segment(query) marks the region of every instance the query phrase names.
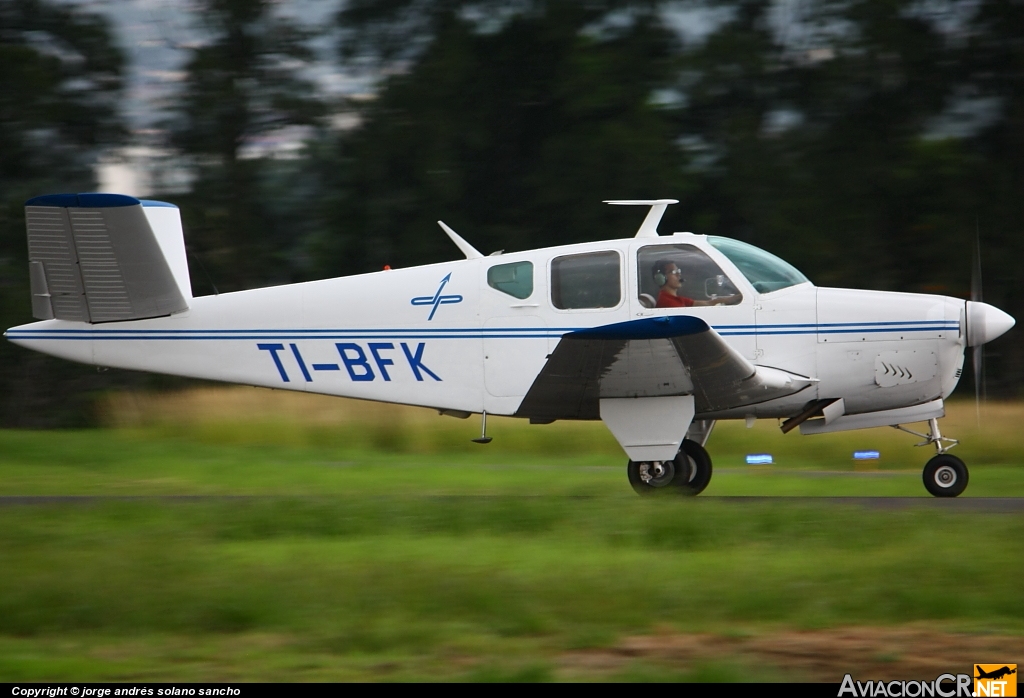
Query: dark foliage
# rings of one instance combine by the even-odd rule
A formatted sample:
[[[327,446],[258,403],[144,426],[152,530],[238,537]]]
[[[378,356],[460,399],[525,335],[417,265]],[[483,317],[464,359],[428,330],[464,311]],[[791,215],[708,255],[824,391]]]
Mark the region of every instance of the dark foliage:
[[[719,3],[732,17],[703,41],[683,46],[666,27],[664,9],[656,3],[581,3],[557,1],[523,4],[502,15],[500,4],[447,2],[353,2],[338,16],[345,35],[342,56],[362,55],[398,72],[381,86],[379,98],[357,109],[363,125],[338,139],[329,170],[320,274],[329,275],[451,258],[457,254],[432,225],[441,216],[484,251],[624,236],[636,228],[636,214],[600,206],[602,198],[671,196],[683,200],[667,216],[663,228],[725,235],[751,241],[792,261],[819,284],[968,296],[974,238],[981,235],[986,300],[1024,318],[1021,217],[1021,62],[1024,58],[1024,11],[1017,2],[987,2],[952,19],[908,0],[860,0],[806,3],[796,28],[771,21],[772,3],[737,1]],[[1024,380],[1024,352],[1017,329],[985,353],[994,395],[1014,396]]]
[[[352,0],[341,5],[333,28],[341,34],[338,61],[380,77],[374,97],[332,106],[319,97],[303,72],[312,35],[275,15],[268,0],[202,0],[197,9],[212,42],[191,50],[180,98],[170,111],[170,140],[195,174],[191,192],[172,197],[182,208],[196,293],[210,292],[208,272],[221,291],[452,259],[459,255],[434,222],[442,218],[485,253],[632,235],[641,213],[600,204],[602,198],[679,198],[662,227],[746,239],[794,262],[817,284],[969,295],[973,240],[980,235],[986,300],[1024,319],[1024,196],[1024,5],[1010,0],[986,0],[971,6],[903,0],[821,0],[791,5],[791,16],[780,22],[772,3],[738,0],[689,5],[621,1]],[[35,0],[0,0],[0,312],[7,327],[29,320],[22,201],[38,193],[90,189],[96,148],[125,141],[115,107],[124,65],[107,25],[94,15]],[[65,363],[33,356],[0,344],[3,424],[68,423],[84,413],[79,397],[110,384]],[[990,395],[1016,396],[1024,384],[1024,330],[1015,329],[986,352]],[[278,159],[261,155],[252,144],[286,127],[307,127],[313,135],[299,158]],[[673,12],[710,6],[727,21],[686,42],[672,29]],[[333,110],[357,119],[356,128],[330,129],[326,118]]]
[[[672,83],[676,40],[649,10],[637,10],[630,25],[602,35],[598,27],[608,8],[569,2],[552,2],[544,10],[513,17],[497,32],[485,33],[459,15],[459,7],[440,4],[429,23],[436,35],[408,69],[386,81],[379,97],[358,110],[363,125],[338,140],[325,212],[329,234],[319,249],[320,273],[333,275],[393,265],[407,265],[451,259],[455,251],[434,223],[441,217],[483,250],[521,249],[627,235],[638,223],[636,212],[600,205],[601,199],[681,195],[695,186],[682,170],[670,112],[652,102],[651,93]]]
[[[257,138],[289,126],[313,125],[326,109],[316,98],[313,85],[301,77],[299,68],[311,58],[307,34],[286,21],[271,15],[271,3],[266,0],[204,0],[199,8],[203,29],[214,34],[210,44],[192,50],[185,68],[187,74],[171,125],[171,144],[189,160],[195,179],[190,195],[177,197],[193,256],[208,268],[221,292],[290,280],[288,258],[294,230],[281,220],[273,201],[287,198],[289,182],[274,180],[266,159],[244,149]],[[203,269],[192,278],[204,279]]]
[[[28,292],[27,251],[23,210],[24,200],[41,193],[89,191],[95,188],[92,169],[98,148],[122,140],[125,135],[117,110],[125,61],[104,19],[68,6],[39,0],[0,0],[0,317],[4,328],[32,321]],[[115,385],[137,384],[140,377],[126,372],[97,373],[96,368],[76,365],[23,350],[5,341],[0,342],[0,426],[62,426],[90,424],[94,395]]]

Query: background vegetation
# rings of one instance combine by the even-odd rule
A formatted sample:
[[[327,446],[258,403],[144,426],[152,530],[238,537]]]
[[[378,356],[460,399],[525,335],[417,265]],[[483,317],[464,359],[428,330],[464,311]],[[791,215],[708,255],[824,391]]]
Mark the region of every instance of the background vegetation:
[[[919,472],[927,453],[891,429],[805,438],[780,435],[774,423],[722,424],[711,437],[716,476],[702,498],[638,498],[627,485],[622,454],[599,424],[532,426],[496,418],[491,446],[470,444],[476,425],[418,410],[242,388],[108,399],[104,413],[110,428],[73,431],[0,430],[0,676],[0,680],[608,680],[837,680],[849,670],[859,678],[932,678],[944,671],[965,671],[981,656],[1017,656],[1024,648],[1019,592],[1024,539],[1020,512],[1002,513],[983,497],[1024,495],[1019,405],[989,405],[980,428],[972,405],[955,406],[949,420],[965,441],[958,452],[971,463],[971,487],[953,503],[926,497]],[[864,447],[881,449],[882,461],[858,470],[850,452]],[[746,467],[743,453],[772,451],[778,466]],[[914,499],[866,503],[848,495],[900,495]],[[762,501],[756,495],[799,495]]]
[[[950,1],[868,0],[629,2],[416,0],[345,2],[324,26],[304,26],[268,0],[195,0],[188,8],[203,39],[188,46],[180,88],[164,106],[161,130],[146,132],[171,154],[167,164],[190,173],[186,191],[152,191],[181,205],[195,293],[200,294],[450,259],[456,254],[433,222],[442,217],[482,250],[517,249],[632,234],[637,213],[599,204],[605,198],[672,196],[683,202],[668,212],[663,228],[731,236],[758,244],[792,261],[818,284],[968,295],[974,235],[980,237],[986,300],[1024,318],[1022,209],[1024,9],[1009,0]],[[102,16],[77,6],[41,0],[0,0],[0,325],[30,321],[22,204],[33,194],[91,189],[97,157],[141,138],[129,129],[123,109],[126,42]],[[167,384],[115,371],[102,375],[1,344],[0,349],[0,424],[30,426],[95,424],[94,398],[113,385]],[[990,393],[1016,397],[1024,384],[1024,346],[1018,327],[986,353]],[[366,76],[373,94],[338,100],[319,91],[307,72],[314,45],[333,42],[335,70]],[[309,129],[306,147],[295,157],[278,159],[251,147],[262,138],[298,127]]]

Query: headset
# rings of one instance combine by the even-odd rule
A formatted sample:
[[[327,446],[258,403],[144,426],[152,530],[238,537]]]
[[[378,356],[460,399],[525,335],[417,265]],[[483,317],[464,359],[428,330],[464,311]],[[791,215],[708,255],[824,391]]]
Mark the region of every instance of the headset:
[[[667,277],[665,273],[665,268],[669,265],[677,266],[676,263],[671,260],[658,260],[653,267],[653,279],[658,287],[661,287],[665,285],[667,281]],[[684,279],[680,276],[680,282]]]

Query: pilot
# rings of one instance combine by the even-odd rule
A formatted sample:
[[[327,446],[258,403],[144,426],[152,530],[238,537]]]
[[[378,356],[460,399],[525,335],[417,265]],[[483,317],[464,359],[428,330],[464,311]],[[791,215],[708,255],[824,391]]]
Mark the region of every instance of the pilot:
[[[695,300],[678,294],[683,282],[682,271],[673,261],[664,259],[656,262],[653,267],[652,271],[655,282],[659,285],[660,291],[656,303],[657,308],[704,306],[738,303],[742,296],[738,294],[705,300]]]

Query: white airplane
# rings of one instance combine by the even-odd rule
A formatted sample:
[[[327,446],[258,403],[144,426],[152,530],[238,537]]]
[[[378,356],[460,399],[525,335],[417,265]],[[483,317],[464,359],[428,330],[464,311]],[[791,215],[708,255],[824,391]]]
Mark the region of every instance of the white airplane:
[[[962,373],[966,346],[977,347],[1007,332],[1015,320],[994,306],[944,296],[816,287],[788,263],[754,246],[727,238],[680,233],[660,237],[656,229],[671,199],[606,202],[651,207],[635,237],[484,256],[442,222],[438,222],[466,258],[451,262],[202,297],[192,297],[179,214],[175,205],[111,194],[37,196],[26,204],[33,315],[41,321],[9,329],[4,335],[17,345],[78,362],[251,385],[429,407],[458,418],[481,414],[481,442],[486,443],[486,415],[508,415],[542,423],[568,419],[603,420],[628,456],[628,479],[638,493],[699,494],[711,480],[712,462],[704,447],[717,419],[780,418],[783,432],[821,433],[928,422],[924,440],[938,451],[923,469],[924,486],[935,496],[958,496],[969,482],[965,463],[946,452],[957,441],[941,436],[937,422]]]

